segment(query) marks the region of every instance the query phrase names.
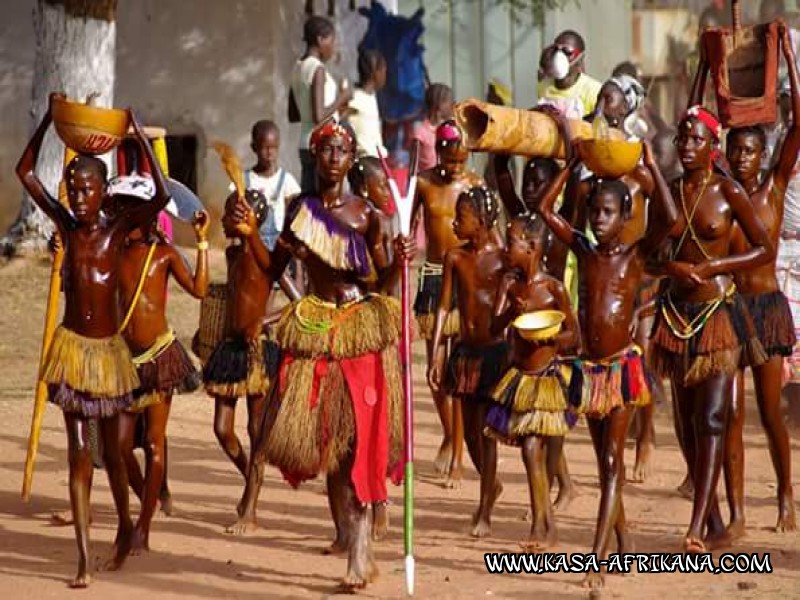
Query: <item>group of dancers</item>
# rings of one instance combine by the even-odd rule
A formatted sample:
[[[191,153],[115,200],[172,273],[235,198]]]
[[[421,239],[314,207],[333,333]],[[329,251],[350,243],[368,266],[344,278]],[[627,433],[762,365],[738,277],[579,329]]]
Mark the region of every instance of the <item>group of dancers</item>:
[[[584,415],[596,454],[601,492],[592,552],[605,556],[614,533],[620,553],[632,550],[623,503],[625,439],[634,413],[650,405],[654,379],[670,379],[679,441],[693,489],[693,509],[683,544],[685,552],[708,552],[743,534],[743,370],[750,366],[778,477],[778,530],[795,529],[788,436],[780,415],[782,362],[796,344],[791,312],[774,273],[785,195],[800,146],[800,124],[794,120],[766,176],[759,171],[767,140],[758,126],[729,130],[723,161],[721,124],[711,112],[693,102],[678,124],[675,145],[684,172],[667,183],[647,141],[638,167],[617,180],[589,173],[563,114],[552,108],[539,108],[557,121],[567,152],[566,161],[536,158],[525,165],[519,199],[504,155],[493,157],[497,193],[466,167],[470,154],[457,121],[447,119],[435,128],[436,165],[420,173],[411,228],[424,227],[426,247],[414,308],[427,349],[427,376],[445,435],[434,463],[450,488],[462,481],[463,445],[480,476],[480,495],[470,534],[489,536],[492,510],[503,489],[497,474],[497,442],[520,447],[529,482],[532,522],[524,548],[539,551],[558,542],[550,489],[557,479],[562,503],[572,494],[563,440]],[[194,272],[155,223],[169,199],[166,182],[135,114],[131,116],[142,156],[152,174],[153,194],[149,202],[109,192],[107,170],[101,159],[79,154],[65,168],[68,209],[50,195],[35,174],[36,159],[52,117],[48,110],[16,168],[33,201],[55,222],[65,254],[64,282],[65,312],[41,372],[53,402],[63,410],[68,440],[70,497],[80,557],[73,587],[88,586],[89,495],[93,468],[87,425],[96,418],[119,523],[108,569],[118,569],[130,553],[147,550],[151,523],[164,481],[166,427],[172,393],[203,386],[215,400],[214,432],[246,483],[231,531],[238,534],[256,524],[256,506],[267,463],[277,467],[292,486],[323,474],[336,536],[328,552],[348,555],[344,589],[362,589],[377,573],[371,544],[386,532],[387,479],[402,478],[402,381],[399,357],[400,304],[393,294],[401,262],[416,255],[414,239],[397,235],[386,173],[376,159],[358,158],[353,130],[330,119],[315,127],[308,143],[316,181],[289,200],[277,239],[268,244],[260,233],[271,209],[264,195],[253,190],[227,197],[222,223],[228,244],[225,332],[198,372],[166,320],[167,282],[171,275],[189,293],[200,299],[208,292],[208,214],[196,213],[197,258]],[[617,77],[602,87],[599,118],[618,128],[635,107]],[[532,340],[513,324],[516,317],[539,310],[558,310],[566,316],[556,336]],[[791,82],[792,116],[800,114],[800,83],[788,33],[782,28],[782,44]],[[247,398],[249,455],[233,432],[235,409],[238,397]],[[145,413],[147,466],[143,477],[133,456],[134,430]],[[723,523],[715,488],[724,466],[731,510],[730,526]],[[283,275],[292,258],[302,264],[308,282],[304,295]],[[572,299],[563,279],[568,251],[576,257],[578,295]],[[279,281],[291,301],[277,316],[268,319],[270,296]],[[260,149],[272,128],[253,128],[253,147],[263,171]],[[647,343],[636,329],[653,312],[656,318]],[[134,524],[129,507],[129,484],[142,502]],[[602,587],[601,573],[587,575],[587,586]]]

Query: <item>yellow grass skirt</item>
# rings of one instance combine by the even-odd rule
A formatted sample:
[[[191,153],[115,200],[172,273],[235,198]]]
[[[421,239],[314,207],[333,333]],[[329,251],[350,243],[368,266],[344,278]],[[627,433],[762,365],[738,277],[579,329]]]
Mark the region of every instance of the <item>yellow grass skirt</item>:
[[[114,416],[131,404],[133,391],[139,386],[139,378],[127,344],[119,334],[104,338],[89,338],[79,335],[63,326],[59,326],[56,330],[44,365],[41,372],[41,379],[49,386],[51,402],[58,405],[66,412],[76,413],[87,418]]]

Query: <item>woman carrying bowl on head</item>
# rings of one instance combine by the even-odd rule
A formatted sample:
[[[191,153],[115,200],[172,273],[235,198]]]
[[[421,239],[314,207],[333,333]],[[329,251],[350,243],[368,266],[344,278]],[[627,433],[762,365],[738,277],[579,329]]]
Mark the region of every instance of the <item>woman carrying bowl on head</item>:
[[[719,151],[721,125],[715,116],[700,106],[691,106],[680,120],[676,144],[685,174],[671,185],[673,193],[680,201],[682,213],[670,234],[672,244],[669,260],[663,268],[669,280],[658,300],[658,311],[652,337],[650,361],[657,374],[671,379],[681,437],[681,446],[694,486],[694,500],[690,524],[684,540],[686,552],[705,553],[728,542],[729,538],[721,518],[716,491],[722,464],[726,428],[732,403],[735,377],[740,365],[759,365],[766,359],[749,315],[733,281],[734,273],[768,264],[776,252],[744,189],[716,168]],[[735,253],[731,246],[738,226],[751,248],[747,252]]]

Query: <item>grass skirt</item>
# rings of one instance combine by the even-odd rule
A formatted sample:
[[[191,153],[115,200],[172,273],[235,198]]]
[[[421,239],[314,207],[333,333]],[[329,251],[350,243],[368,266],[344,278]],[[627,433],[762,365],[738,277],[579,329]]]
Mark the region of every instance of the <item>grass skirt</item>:
[[[664,316],[665,302],[662,298],[653,328],[648,358],[651,366],[657,375],[668,378],[684,386],[693,386],[718,374],[734,375],[741,366],[756,366],[762,364],[767,358],[763,348],[757,337],[755,327],[740,294],[734,294],[719,306],[695,335],[685,340],[678,337],[671,330]],[[707,303],[684,302],[675,304],[685,321],[690,322],[706,307]]]
[[[487,346],[470,346],[462,342],[457,343],[451,354],[447,365],[444,385],[449,394],[457,398],[464,398],[469,397],[487,399],[491,396],[492,390],[499,381],[508,365],[509,351],[509,345],[505,341]]]
[[[310,295],[286,307],[275,328],[276,338],[283,354],[278,390],[270,396],[266,411],[266,437],[260,449],[267,461],[293,476],[296,481],[313,478],[316,474],[336,471],[340,463],[360,440],[356,439],[356,414],[343,362],[370,354],[377,354],[386,395],[386,421],[376,427],[388,429],[388,464],[393,465],[401,459],[403,436],[403,396],[398,344],[400,333],[400,305],[396,299],[374,294],[363,300],[338,307]],[[380,396],[381,390],[373,389],[373,394]],[[368,379],[370,373],[362,373]]]
[[[60,325],[56,330],[40,378],[48,385],[50,402],[59,406],[65,412],[74,413],[86,418],[102,418],[115,416],[133,402],[133,392],[139,385],[139,379],[127,345],[120,335],[97,339],[81,336]]]
[[[743,294],[742,297],[752,318],[758,339],[763,347],[768,357],[777,355],[785,357],[791,356],[797,340],[791,311],[787,297],[780,291],[750,295]]]
[[[556,360],[539,373],[529,374],[511,366],[492,393],[494,402],[488,410],[484,433],[508,445],[519,446],[525,438],[532,435],[553,436],[564,436],[575,424],[577,417],[569,408],[567,397],[568,386],[572,372],[571,367]]]
[[[426,340],[432,340],[436,316],[442,291],[442,265],[425,262],[419,269],[418,289],[413,308],[416,318],[419,335]],[[458,335],[460,330],[460,319],[457,307],[457,294],[453,291],[451,305],[443,327],[443,337],[453,337]]]
[[[161,335],[148,350],[133,358],[140,380],[140,387],[134,392],[135,402],[127,409],[132,412],[138,412],[149,406],[162,402],[165,396],[174,392],[189,393],[197,390],[201,382],[200,374],[183,346],[176,338],[174,332],[170,330]]]
[[[601,360],[575,359],[574,368],[569,387],[569,402],[575,411],[592,418],[603,418],[615,409],[628,405],[638,407],[648,405],[651,399],[648,380],[645,371],[641,348],[634,344],[616,355]]]
[[[276,374],[280,360],[280,352],[276,343],[261,335],[251,340],[247,340],[241,337],[228,338],[219,343],[211,355],[203,370],[203,381],[207,393],[215,397],[236,398],[247,396],[265,396],[269,393],[270,385]]]

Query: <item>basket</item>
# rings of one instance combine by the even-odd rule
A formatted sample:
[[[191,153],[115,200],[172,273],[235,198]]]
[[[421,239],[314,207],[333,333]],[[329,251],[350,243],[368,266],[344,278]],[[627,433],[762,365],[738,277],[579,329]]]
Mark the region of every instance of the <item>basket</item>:
[[[92,155],[99,155],[107,153],[119,145],[125,136],[130,124],[130,114],[125,110],[96,107],[55,97],[52,101],[52,117],[54,126],[58,135],[67,147],[77,152]]]
[[[206,362],[217,345],[223,338],[225,334],[227,293],[227,283],[210,283],[207,294],[201,301],[197,349],[198,356],[202,363]]]
[[[778,22],[745,27],[741,27],[738,2],[733,2],[733,29],[723,28],[709,28],[704,31],[701,39],[707,67],[712,75],[719,115],[723,127],[729,128],[775,122],[777,118],[777,89],[780,39]]]

